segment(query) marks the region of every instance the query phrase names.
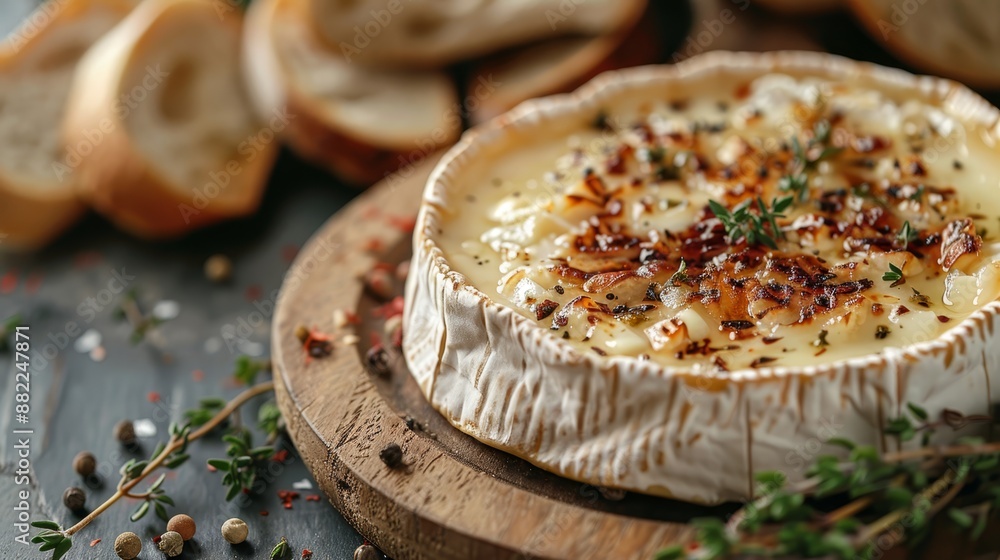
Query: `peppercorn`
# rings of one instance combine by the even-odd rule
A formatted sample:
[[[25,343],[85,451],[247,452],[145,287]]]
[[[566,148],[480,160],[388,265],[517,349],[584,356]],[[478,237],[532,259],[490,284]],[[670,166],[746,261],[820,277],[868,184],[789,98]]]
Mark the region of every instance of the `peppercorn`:
[[[78,511],[84,508],[86,500],[86,495],[82,489],[75,487],[71,487],[66,489],[63,495],[63,502],[66,508],[72,511]]]
[[[388,354],[379,343],[371,348],[366,353],[366,362],[371,373],[384,378],[390,374],[389,359]]]
[[[134,426],[131,420],[123,420],[114,425],[114,437],[121,443],[127,446],[133,445],[136,441]]]
[[[392,443],[383,448],[379,455],[380,459],[391,469],[396,469],[403,465],[403,452],[399,445],[395,443]]]
[[[91,453],[86,451],[82,451],[74,457],[73,464],[74,471],[84,477],[88,477],[94,474],[96,470],[96,457]]]
[[[358,547],[355,551],[353,556],[353,560],[381,560],[378,550],[372,545],[365,543]]]
[[[183,540],[187,541],[192,539],[196,531],[196,526],[195,522],[190,516],[183,514],[179,514],[172,517],[167,524],[167,530],[170,531],[176,532],[182,536]]]
[[[232,261],[224,255],[216,254],[208,258],[204,265],[204,272],[207,278],[212,281],[218,283],[222,283],[227,282],[231,278],[233,266]]]
[[[333,351],[333,344],[328,340],[316,339],[314,340],[310,340],[308,344],[308,351],[310,357],[317,358],[322,358],[330,355]]]
[[[239,544],[244,542],[247,538],[249,532],[247,524],[242,520],[238,518],[231,518],[224,523],[221,529],[222,535],[226,541],[232,544]]]
[[[174,557],[178,556],[183,552],[184,540],[180,534],[174,531],[168,531],[160,536],[158,544],[159,549],[169,557]]]
[[[141,539],[134,532],[124,532],[117,537],[114,544],[114,550],[117,556],[123,560],[133,560],[140,554],[142,547]]]

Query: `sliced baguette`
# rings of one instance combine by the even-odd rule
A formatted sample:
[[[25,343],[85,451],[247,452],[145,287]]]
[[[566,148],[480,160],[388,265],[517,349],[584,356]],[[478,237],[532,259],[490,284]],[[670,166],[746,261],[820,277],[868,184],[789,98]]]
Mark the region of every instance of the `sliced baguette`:
[[[285,125],[280,114],[261,124],[255,116],[244,89],[239,60],[242,15],[238,9],[202,0],[147,0],[86,54],[77,71],[64,129],[71,146],[89,142],[93,151],[79,163],[79,190],[94,208],[125,230],[143,238],[169,238],[218,221],[249,214],[256,209],[278,149],[274,130]]]
[[[930,1],[926,0],[849,0],[853,12],[872,37],[899,58],[923,71],[956,79],[972,86],[995,90],[1000,89],[1000,3],[969,0]]]
[[[328,44],[337,49],[351,62],[380,65],[437,67],[499,51],[506,48],[547,38],[576,34],[597,35],[612,33],[628,25],[642,9],[645,0],[443,0],[418,2],[407,0],[296,0],[307,4],[313,21]]]
[[[249,10],[244,45],[244,64],[252,98],[259,114],[268,115],[281,108],[294,117],[281,134],[284,140],[301,156],[327,168],[340,177],[354,183],[369,184],[413,160],[420,159],[457,139],[461,131],[461,114],[454,85],[449,77],[437,71],[411,72],[375,69],[345,62],[339,51],[332,50],[316,37],[308,12],[289,0],[256,0]]]
[[[628,25],[613,33],[597,36],[559,37],[509,50],[489,57],[475,63],[466,86],[467,98],[466,102],[472,122],[477,125],[505,112],[524,100],[573,90],[600,73],[608,70],[651,63],[662,59],[664,47],[662,33],[658,32],[654,18],[645,16],[638,10]]]
[[[125,0],[69,0],[46,3],[20,28],[12,32],[0,47],[0,192],[0,250],[27,250],[41,247],[74,222],[86,209],[76,195],[73,183],[77,180],[61,137],[61,125],[74,69],[83,53],[132,9],[133,3]]]

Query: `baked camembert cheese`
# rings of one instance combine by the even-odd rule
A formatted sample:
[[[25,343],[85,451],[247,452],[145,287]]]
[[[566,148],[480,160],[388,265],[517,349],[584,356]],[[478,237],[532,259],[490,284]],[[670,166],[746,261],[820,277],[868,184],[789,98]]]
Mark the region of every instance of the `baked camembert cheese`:
[[[1000,296],[1000,173],[994,109],[962,97],[954,85],[816,55],[751,58],[753,70],[741,69],[723,55],[699,59],[679,69],[645,69],[604,78],[576,102],[563,98],[526,108],[463,143],[428,186],[413,269],[426,272],[412,283],[408,329],[427,330],[432,319],[415,319],[413,310],[428,306],[445,315],[435,359],[412,347],[406,353],[425,393],[459,428],[560,473],[592,482],[702,501],[745,497],[752,493],[751,471],[783,467],[775,458],[809,438],[816,426],[796,426],[814,405],[851,426],[844,435],[878,438],[879,426],[903,401],[919,357],[895,362],[911,345],[935,341]],[[736,478],[698,476],[676,462],[739,462]],[[934,387],[950,378],[949,366],[926,372],[941,377],[914,386],[918,402],[935,404]],[[448,316],[475,291],[486,325]],[[893,379],[878,379],[874,391],[891,386],[887,395],[868,395],[864,373],[866,365],[893,371]],[[962,411],[985,406],[989,398],[974,392],[941,400]],[[494,332],[488,318],[502,308],[521,316],[500,318],[510,332]],[[696,397],[671,394],[667,380],[680,377]],[[703,426],[690,430],[692,407],[708,407]],[[798,389],[774,380],[798,373],[807,378]],[[498,337],[519,337],[521,344],[498,350]],[[617,394],[593,400],[591,382]],[[756,403],[741,386],[760,379]],[[429,359],[438,360],[427,378],[420,374]],[[757,418],[749,411],[755,406],[771,408]],[[449,379],[448,367],[470,370]],[[658,380],[664,389],[640,395]],[[977,377],[990,391],[988,370]],[[436,273],[449,281],[424,283]],[[768,448],[754,459],[754,445]]]
[[[470,188],[468,197],[445,210],[441,246],[453,267],[496,301],[512,306],[582,351],[639,357],[675,367],[735,369],[768,365],[801,365],[875,353],[882,348],[930,340],[998,295],[1000,280],[995,263],[1000,246],[989,243],[991,229],[998,233],[1000,206],[989,199],[1000,193],[1000,161],[956,120],[924,101],[898,101],[873,91],[828,80],[773,74],[749,81],[742,89],[689,99],[664,100],[633,114],[596,111],[588,126],[547,150],[519,151]]]

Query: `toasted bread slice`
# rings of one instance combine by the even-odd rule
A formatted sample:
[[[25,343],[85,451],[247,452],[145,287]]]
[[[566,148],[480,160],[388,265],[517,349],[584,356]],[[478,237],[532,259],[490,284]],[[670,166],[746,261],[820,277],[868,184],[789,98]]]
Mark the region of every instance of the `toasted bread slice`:
[[[1000,3],[969,0],[930,1],[850,0],[850,7],[872,37],[901,59],[924,71],[956,79],[973,86],[989,89],[1000,89]]]
[[[391,172],[454,142],[461,131],[461,111],[451,78],[437,71],[417,72],[382,70],[347,63],[338,51],[332,50],[316,36],[307,11],[287,0],[258,0],[250,7],[244,44],[244,61],[252,98],[259,114],[270,115],[278,108],[284,108],[294,118],[280,134],[297,153],[351,182],[368,185]]]
[[[575,34],[600,35],[611,33],[627,26],[642,9],[645,0],[589,0],[585,1],[553,0],[438,0],[431,2],[412,2],[405,0],[365,0],[359,1],[295,0],[307,4],[313,22],[329,45],[341,51],[349,62],[359,61],[366,64],[435,67],[484,55],[514,46],[548,38]]]
[[[66,152],[61,136],[61,125],[74,69],[86,49],[120,21],[133,8],[133,3],[125,0],[70,0],[46,3],[20,28],[11,33],[0,48],[0,170],[0,249],[26,250],[41,247],[70,225],[83,213],[85,206],[76,196],[74,183],[78,178],[73,169],[73,154]]]
[[[573,90],[598,74],[608,70],[651,63],[662,59],[664,47],[662,34],[657,31],[655,20],[638,11],[628,26],[610,34],[595,36],[560,37],[509,50],[476,62],[466,87],[469,112],[472,123],[481,123],[508,110],[524,100]]]
[[[277,151],[276,130],[286,125],[287,118],[277,114],[264,124],[257,120],[246,94],[239,59],[242,14],[236,7],[199,0],[146,0],[88,52],[81,62],[74,82],[64,130],[71,146],[90,145],[90,153],[79,164],[79,192],[99,211],[125,230],[144,238],[169,238],[221,220],[249,214],[256,209]]]
[[[691,26],[688,36],[669,58],[674,63],[713,50],[762,52],[780,50],[797,50],[820,51],[824,50],[801,25],[796,25],[766,13],[750,10],[751,3],[745,0],[698,0],[692,3],[693,11]]]

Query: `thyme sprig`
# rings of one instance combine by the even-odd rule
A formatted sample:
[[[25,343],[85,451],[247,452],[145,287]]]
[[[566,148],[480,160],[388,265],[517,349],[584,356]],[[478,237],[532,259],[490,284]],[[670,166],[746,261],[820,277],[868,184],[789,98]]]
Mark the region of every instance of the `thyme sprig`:
[[[804,202],[808,199],[809,191],[809,172],[815,169],[821,161],[831,158],[840,153],[843,149],[829,145],[832,128],[828,120],[820,120],[814,124],[812,136],[804,148],[797,136],[791,138],[793,159],[790,172],[779,179],[778,186],[781,191],[793,193],[795,198],[798,202]]]
[[[224,473],[223,484],[228,487],[226,500],[230,501],[242,492],[249,492],[257,478],[257,462],[271,458],[276,450],[270,446],[253,447],[252,434],[247,430],[242,429],[235,433],[227,434],[222,437],[223,441],[229,444],[227,454],[231,459],[208,459],[208,465]]]
[[[719,560],[740,557],[778,558],[783,557],[856,559],[872,557],[885,535],[898,534],[901,520],[907,520],[901,539],[911,544],[927,537],[938,513],[974,541],[982,535],[992,514],[1000,508],[1000,444],[973,437],[962,438],[949,446],[937,447],[930,444],[935,431],[943,427],[958,429],[977,422],[994,422],[993,416],[967,415],[945,409],[937,421],[931,421],[925,408],[910,403],[901,417],[889,420],[884,432],[904,442],[921,437],[922,448],[880,455],[874,446],[860,445],[843,438],[833,438],[826,443],[841,448],[847,456],[821,455],[807,471],[807,480],[791,485],[781,472],[758,472],[756,499],[732,515],[728,521],[714,518],[691,521],[696,531],[693,544],[667,547],[654,556],[656,560],[706,559]],[[840,505],[835,509],[821,508],[819,503]]]
[[[907,250],[910,243],[919,239],[919,232],[913,228],[908,220],[904,222],[896,236],[897,242],[901,245],[903,250]]]
[[[727,237],[731,242],[737,242],[742,239],[752,246],[762,244],[773,249],[778,249],[776,239],[783,239],[784,235],[777,223],[777,219],[785,217],[783,213],[794,201],[792,195],[773,199],[770,207],[759,196],[754,199],[748,199],[742,202],[731,211],[720,203],[714,200],[709,200],[708,204],[711,211],[722,223],[725,229]],[[756,203],[756,212],[753,211],[753,203]]]
[[[52,551],[52,560],[59,560],[71,549],[73,536],[81,531],[121,499],[125,497],[144,500],[130,517],[134,522],[145,516],[151,508],[163,519],[167,518],[166,505],[173,506],[173,501],[165,492],[162,485],[166,477],[164,472],[143,492],[137,493],[133,490],[144,480],[160,469],[174,469],[185,463],[190,457],[186,451],[189,443],[208,435],[254,397],[274,391],[274,382],[267,381],[246,389],[226,404],[200,426],[196,427],[189,420],[183,424],[171,423],[169,441],[158,444],[149,459],[143,460],[132,459],[124,464],[120,471],[121,477],[114,494],[71,527],[64,529],[53,520],[41,520],[33,522],[32,526],[42,530],[31,538],[31,542],[40,545],[39,550],[43,552]],[[263,451],[259,450],[256,456],[263,456]],[[247,441],[241,439],[241,445]]]
[[[889,287],[895,287],[904,283],[905,283],[905,277],[902,270],[893,263],[889,263],[889,270],[885,272],[882,277],[882,280],[892,282]]]

